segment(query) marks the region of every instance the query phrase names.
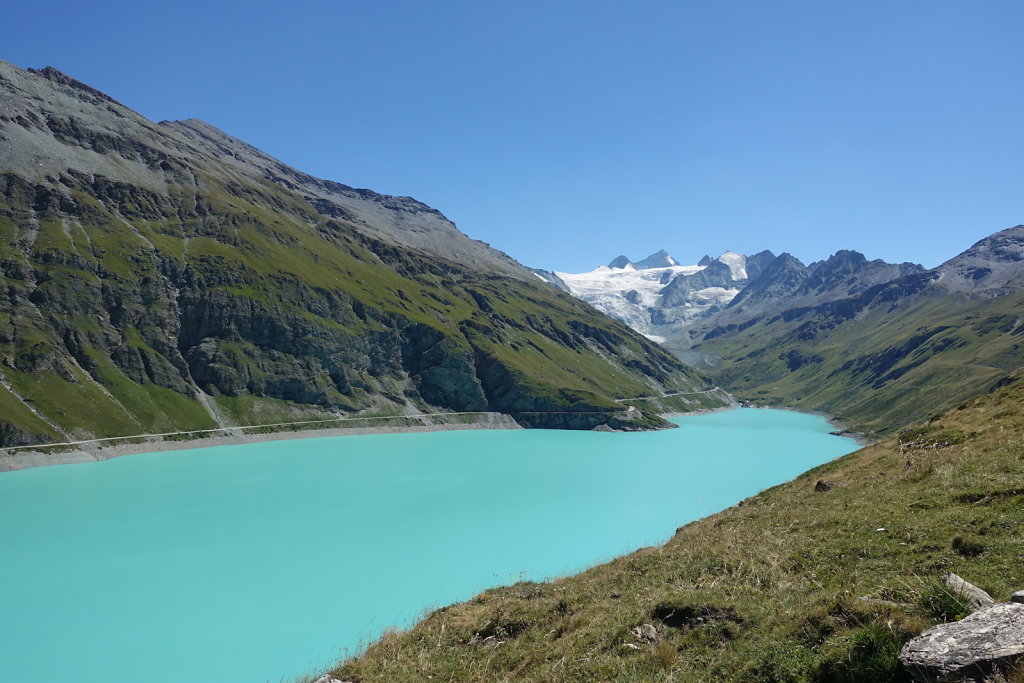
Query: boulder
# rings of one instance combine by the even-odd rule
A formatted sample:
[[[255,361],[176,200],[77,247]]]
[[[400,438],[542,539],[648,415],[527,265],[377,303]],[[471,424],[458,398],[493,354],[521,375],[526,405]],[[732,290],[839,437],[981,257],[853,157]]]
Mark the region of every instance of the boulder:
[[[939,625],[925,631],[903,646],[898,660],[915,681],[923,683],[943,683],[990,680],[1001,667],[1012,664],[1024,654],[1024,604],[1010,602],[998,604],[980,609],[960,621]]]
[[[652,642],[658,639],[658,630],[652,625],[647,623],[635,627],[631,630],[631,634],[638,640],[649,642]]]
[[[985,591],[970,583],[953,573],[949,573],[942,577],[942,582],[949,588],[957,594],[964,597],[969,607],[973,610],[991,606],[996,603],[991,596]]]

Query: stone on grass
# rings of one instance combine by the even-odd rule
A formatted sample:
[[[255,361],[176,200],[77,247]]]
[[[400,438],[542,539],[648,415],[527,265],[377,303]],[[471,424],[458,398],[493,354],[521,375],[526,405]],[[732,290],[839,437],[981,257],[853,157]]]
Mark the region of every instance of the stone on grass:
[[[903,646],[898,660],[915,680],[924,683],[945,683],[992,680],[999,668],[1012,664],[1024,655],[1024,605],[1016,603],[1000,603],[977,611],[959,621],[936,626],[923,632]]]
[[[970,583],[953,573],[942,576],[942,582],[953,591],[965,599],[969,607],[973,610],[991,606],[996,603],[991,596],[985,591]]]
[[[656,628],[650,624],[642,624],[642,625],[635,627],[631,630],[632,635],[638,640],[649,642],[652,642],[658,639],[658,633]]]

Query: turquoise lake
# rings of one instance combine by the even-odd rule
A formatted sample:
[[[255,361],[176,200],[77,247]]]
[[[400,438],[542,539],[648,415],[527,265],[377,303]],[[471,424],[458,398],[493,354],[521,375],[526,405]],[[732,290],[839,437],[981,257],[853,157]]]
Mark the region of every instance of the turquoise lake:
[[[853,440],[828,434],[832,427],[820,417],[790,411],[741,409],[674,419],[681,429],[636,434],[527,430],[485,430],[302,439],[135,455],[97,463],[38,468],[0,474],[0,682],[21,683],[64,680],[80,683],[287,683],[359,650],[387,626],[408,626],[430,608],[465,599],[489,586],[563,576],[643,546],[665,542],[676,528],[857,448]]]

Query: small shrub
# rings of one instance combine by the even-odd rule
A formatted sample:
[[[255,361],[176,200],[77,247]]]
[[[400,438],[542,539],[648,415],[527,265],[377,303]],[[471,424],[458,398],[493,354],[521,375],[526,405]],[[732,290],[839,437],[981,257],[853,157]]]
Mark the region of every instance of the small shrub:
[[[847,649],[838,651],[821,663],[815,672],[813,680],[832,683],[896,683],[910,680],[898,662],[898,656],[903,643],[902,639],[888,626],[876,621],[852,630],[849,634]]]
[[[481,641],[489,639],[503,640],[515,638],[532,626],[529,622],[523,619],[506,616],[500,608],[490,620],[480,629],[474,633],[474,638]]]
[[[676,659],[678,654],[677,647],[669,640],[663,639],[658,641],[655,647],[655,654],[664,669],[670,670]]]
[[[952,549],[958,554],[965,557],[976,557],[984,553],[988,549],[984,545],[970,539],[966,539],[961,536],[955,536],[951,543]]]
[[[931,449],[947,447],[965,442],[972,434],[959,429],[944,429],[938,426],[928,424],[916,427],[900,432],[899,437],[900,447],[905,450],[914,449]]]
[[[800,645],[783,640],[765,641],[759,649],[760,656],[748,665],[741,673],[738,680],[749,681],[756,681],[760,683],[802,683],[810,679],[813,651]]]
[[[968,615],[971,611],[969,603],[963,594],[950,588],[939,581],[935,581],[926,585],[918,600],[918,605],[929,617],[943,622],[956,621]]]
[[[683,604],[661,603],[649,613],[652,618],[660,621],[669,627],[678,628],[692,627],[719,621],[729,621],[741,624],[742,619],[732,607],[723,607],[705,606],[697,607]]]

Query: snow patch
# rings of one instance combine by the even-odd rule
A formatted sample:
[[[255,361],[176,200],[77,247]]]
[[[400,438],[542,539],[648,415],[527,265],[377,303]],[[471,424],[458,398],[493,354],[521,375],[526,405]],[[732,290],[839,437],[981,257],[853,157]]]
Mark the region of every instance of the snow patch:
[[[733,280],[747,279],[748,275],[745,267],[746,263],[746,256],[744,255],[729,251],[724,252],[717,260],[730,267],[731,275]]]

